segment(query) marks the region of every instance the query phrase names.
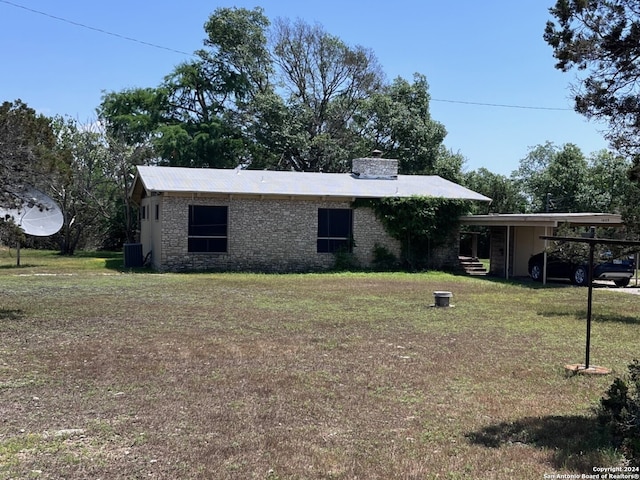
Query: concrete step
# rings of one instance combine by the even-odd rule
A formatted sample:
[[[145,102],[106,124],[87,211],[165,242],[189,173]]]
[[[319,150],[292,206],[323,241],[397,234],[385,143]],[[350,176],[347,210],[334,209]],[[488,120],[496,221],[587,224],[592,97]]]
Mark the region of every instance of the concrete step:
[[[465,257],[461,256],[459,259],[460,266],[463,268],[468,275],[481,276],[487,275],[488,273],[486,269],[482,263],[476,258],[470,257]]]

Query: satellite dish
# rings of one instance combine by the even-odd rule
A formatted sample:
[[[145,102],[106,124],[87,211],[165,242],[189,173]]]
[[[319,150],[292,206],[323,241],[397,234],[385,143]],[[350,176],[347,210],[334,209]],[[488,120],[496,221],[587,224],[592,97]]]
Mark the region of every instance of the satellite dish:
[[[61,211],[57,204],[49,197],[43,193],[32,188],[27,190],[19,195],[22,205],[13,209],[8,209],[0,208],[0,214],[3,218],[7,216],[12,217],[14,222],[23,229],[26,234],[37,236],[49,236],[58,232],[61,228],[63,224],[63,216]]]

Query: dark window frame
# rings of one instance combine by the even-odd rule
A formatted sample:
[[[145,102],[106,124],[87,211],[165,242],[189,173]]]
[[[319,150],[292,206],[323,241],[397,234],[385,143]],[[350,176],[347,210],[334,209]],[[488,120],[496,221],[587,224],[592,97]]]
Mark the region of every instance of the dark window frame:
[[[188,220],[188,253],[228,253],[228,206],[208,205],[189,205]]]
[[[339,252],[352,253],[353,249],[353,209],[347,208],[318,208],[318,215],[317,244],[317,253],[335,253]]]

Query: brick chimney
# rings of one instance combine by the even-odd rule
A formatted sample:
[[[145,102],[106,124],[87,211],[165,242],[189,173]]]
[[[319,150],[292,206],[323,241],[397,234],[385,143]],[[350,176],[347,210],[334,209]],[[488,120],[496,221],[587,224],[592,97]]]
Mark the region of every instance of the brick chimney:
[[[374,150],[370,157],[362,158],[357,158],[352,160],[352,174],[355,178],[364,179],[385,179],[392,180],[397,179],[398,173],[398,160],[394,159],[388,159],[382,158],[382,152],[378,150]]]

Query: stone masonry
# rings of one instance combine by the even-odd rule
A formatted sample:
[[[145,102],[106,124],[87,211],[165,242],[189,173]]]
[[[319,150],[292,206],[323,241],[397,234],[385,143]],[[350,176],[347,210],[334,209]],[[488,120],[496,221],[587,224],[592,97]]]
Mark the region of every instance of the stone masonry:
[[[352,173],[356,176],[363,179],[370,178],[382,178],[393,179],[397,177],[398,173],[398,160],[393,159],[373,158],[357,158],[352,161]]]
[[[335,265],[336,257],[332,253],[317,253],[318,208],[352,208],[353,198],[311,197],[274,195],[197,193],[192,195],[154,191],[151,196],[141,196],[141,206],[145,214],[141,221],[141,241],[154,268],[161,271],[207,270],[234,271],[271,271],[280,272],[326,270]],[[189,205],[228,206],[227,253],[192,253],[188,251],[188,233]],[[353,208],[353,255],[356,263],[363,267],[370,267],[374,259],[374,247],[382,246],[397,257],[401,257],[401,244],[389,236],[371,208]],[[364,182],[368,179],[381,179],[391,182],[398,180],[398,160],[380,158],[381,152],[373,151],[371,157],[354,159],[352,163],[352,175]],[[429,268],[442,269],[456,268],[458,253],[458,232],[453,232],[449,243],[429,250]]]
[[[279,272],[325,270],[331,267],[335,261],[334,255],[329,253],[317,253],[317,218],[319,208],[351,208],[351,201],[304,200],[296,198],[218,197],[198,197],[194,198],[169,195],[163,197],[161,203],[161,238],[159,247],[152,254],[152,263],[156,269],[163,271],[198,270],[230,270],[275,271]],[[189,205],[205,205],[228,206],[228,253],[188,253],[188,209]],[[369,266],[373,259],[373,249],[376,244],[383,246],[399,257],[400,253],[399,243],[388,235],[371,210],[367,208],[355,208],[353,224],[354,246],[353,255],[361,266]]]

